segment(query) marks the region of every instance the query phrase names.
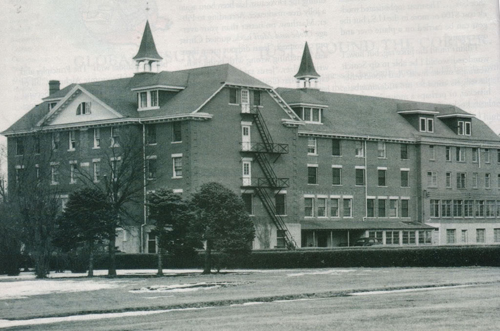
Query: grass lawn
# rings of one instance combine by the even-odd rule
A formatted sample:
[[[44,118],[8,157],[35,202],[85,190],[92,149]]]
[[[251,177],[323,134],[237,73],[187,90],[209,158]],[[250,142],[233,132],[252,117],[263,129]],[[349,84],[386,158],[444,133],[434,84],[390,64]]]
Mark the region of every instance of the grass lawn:
[[[469,268],[386,268],[312,269],[237,271],[222,274],[206,275],[194,272],[157,278],[153,277],[130,276],[114,278],[96,277],[92,279],[68,277],[44,280],[35,280],[28,277],[12,278],[0,277],[0,319],[26,319],[51,316],[68,316],[77,314],[194,307],[218,307],[194,311],[170,313],[172,318],[192,314],[210,319],[215,310],[222,311],[230,310],[236,324],[246,322],[236,317],[242,308],[249,320],[264,321],[271,323],[285,306],[290,317],[282,322],[292,328],[292,321],[307,312],[304,321],[313,321],[321,315],[321,324],[311,324],[323,327],[335,325],[331,315],[333,310],[340,315],[334,319],[339,322],[350,320],[349,316],[369,316],[375,308],[376,312],[391,314],[391,306],[399,307],[402,312],[412,308],[413,302],[419,302],[420,314],[429,308],[425,303],[446,305],[452,303],[458,308],[460,301],[455,297],[476,288],[476,292],[468,297],[480,296],[476,287],[380,295],[352,296],[338,296],[347,292],[428,286],[471,284],[480,284],[482,288],[492,287],[484,293],[499,290],[500,274],[498,268],[473,267]],[[401,298],[408,296],[415,297],[414,301],[407,302],[398,299],[391,303],[387,298],[396,295]],[[280,304],[269,301],[309,298],[314,300],[289,302]],[[457,316],[466,322],[469,311],[465,310]],[[146,320],[153,322],[161,315],[151,315]],[[247,304],[256,301],[268,301],[257,306]],[[425,315],[417,317],[421,323],[427,319]],[[500,298],[494,302],[496,308],[500,307]],[[383,314],[374,314],[373,319],[379,319]],[[341,310],[344,304],[351,309]],[[379,307],[380,300],[386,303]],[[304,328],[309,329],[306,322]],[[344,326],[339,329],[348,329]]]

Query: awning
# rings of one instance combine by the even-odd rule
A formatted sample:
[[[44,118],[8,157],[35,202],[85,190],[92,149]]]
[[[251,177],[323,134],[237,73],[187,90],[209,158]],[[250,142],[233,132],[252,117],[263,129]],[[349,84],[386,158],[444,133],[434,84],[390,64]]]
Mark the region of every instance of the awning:
[[[436,228],[426,224],[415,222],[389,221],[321,221],[305,220],[300,223],[302,230],[432,230]]]

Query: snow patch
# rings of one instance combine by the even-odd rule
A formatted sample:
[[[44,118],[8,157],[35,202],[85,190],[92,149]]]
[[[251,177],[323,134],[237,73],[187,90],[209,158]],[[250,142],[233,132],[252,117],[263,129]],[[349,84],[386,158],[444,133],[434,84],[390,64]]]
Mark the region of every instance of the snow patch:
[[[205,307],[203,308],[194,308],[172,309],[168,310],[146,311],[140,311],[117,313],[92,314],[84,315],[76,315],[64,317],[42,318],[33,319],[25,320],[8,320],[0,319],[0,328],[8,328],[21,326],[38,325],[58,323],[65,322],[73,322],[93,320],[97,320],[113,318],[118,318],[149,315],[171,312],[178,311],[196,310],[207,309],[211,307]]]
[[[118,282],[113,283],[94,280],[68,280],[63,282],[54,280],[29,280],[9,282],[0,282],[0,300],[19,299],[25,299],[31,296],[58,293],[94,291],[119,287]]]
[[[310,275],[342,275],[348,273],[354,272],[357,270],[346,270],[330,269],[332,270],[320,271],[306,272],[289,274],[286,276],[291,277],[296,277]]]
[[[164,292],[190,292],[202,290],[210,290],[212,289],[237,285],[236,283],[224,282],[215,282],[211,283],[203,282],[198,283],[188,284],[161,285],[155,285],[132,290],[128,291],[131,293],[141,293]]]

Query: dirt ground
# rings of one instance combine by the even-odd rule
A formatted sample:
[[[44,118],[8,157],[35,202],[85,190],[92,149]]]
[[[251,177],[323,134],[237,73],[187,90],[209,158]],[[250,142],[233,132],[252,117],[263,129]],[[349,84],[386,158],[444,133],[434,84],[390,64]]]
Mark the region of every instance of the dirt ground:
[[[202,330],[206,329],[229,330],[291,330],[315,330],[332,327],[343,330],[357,330],[365,328],[372,330],[392,330],[429,328],[435,330],[480,329],[498,329],[500,301],[500,268],[352,268],[348,269],[311,269],[238,271],[215,275],[203,275],[191,272],[159,278],[154,277],[82,278],[67,278],[40,280],[0,278],[0,328],[10,326],[13,320],[29,323],[21,329],[48,330],[76,330],[83,326],[97,330]],[[67,322],[68,316],[92,314],[114,313],[163,310],[173,311],[149,315]],[[27,319],[61,317],[56,323],[45,324]],[[17,288],[21,293],[15,298]]]

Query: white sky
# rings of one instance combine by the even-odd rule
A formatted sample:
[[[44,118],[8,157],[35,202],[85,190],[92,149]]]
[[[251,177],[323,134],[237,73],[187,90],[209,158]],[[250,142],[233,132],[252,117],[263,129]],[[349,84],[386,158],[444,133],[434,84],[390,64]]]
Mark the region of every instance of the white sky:
[[[158,51],[163,58],[162,70],[173,70],[224,63],[229,63],[273,86],[296,87],[293,76],[297,72],[306,36],[304,30],[307,24],[307,37],[316,68],[321,76],[319,87],[327,91],[380,96],[432,102],[452,103],[476,115],[493,128],[496,133],[500,132],[500,48],[498,6],[497,0],[200,0],[157,1],[150,0],[149,18]],[[4,102],[0,115],[0,132],[6,129],[48,94],[48,80],[60,80],[62,87],[74,83],[131,76],[135,69],[132,59],[138,49],[147,14],[145,0],[37,0],[5,0],[0,2],[0,58],[2,62],[0,85]]]

